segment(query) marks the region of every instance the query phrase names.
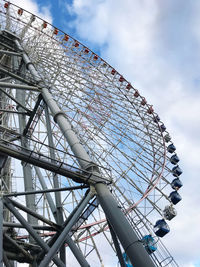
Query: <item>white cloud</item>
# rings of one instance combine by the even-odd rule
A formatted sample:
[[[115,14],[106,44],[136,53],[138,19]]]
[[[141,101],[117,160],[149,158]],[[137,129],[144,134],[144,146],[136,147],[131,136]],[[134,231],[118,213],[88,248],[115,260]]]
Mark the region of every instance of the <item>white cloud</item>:
[[[99,47],[102,57],[110,63],[138,88],[150,103],[154,104],[156,110],[166,125],[177,147],[177,152],[181,159],[181,166],[184,172],[183,176],[184,188],[180,190],[183,198],[182,203],[177,205],[178,215],[170,224],[171,232],[165,239],[167,246],[182,267],[194,266],[199,258],[199,240],[200,236],[199,225],[199,216],[200,212],[199,201],[199,190],[200,186],[199,173],[200,169],[199,165],[200,145],[199,137],[200,127],[200,100],[199,87],[200,83],[199,74],[200,61],[199,60],[200,54],[197,48],[200,41],[199,27],[200,23],[199,16],[200,6],[197,1],[190,2],[186,1],[172,1],[162,2],[154,0],[133,1],[106,0],[96,1],[74,0],[72,7],[67,6],[76,17],[73,23],[74,28],[82,41],[88,43],[92,48]]]

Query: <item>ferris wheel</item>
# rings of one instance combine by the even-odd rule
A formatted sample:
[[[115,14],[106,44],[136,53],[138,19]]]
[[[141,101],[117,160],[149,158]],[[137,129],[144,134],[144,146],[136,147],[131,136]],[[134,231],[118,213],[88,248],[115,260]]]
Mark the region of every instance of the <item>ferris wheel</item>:
[[[170,232],[170,220],[177,216],[174,206],[182,199],[178,191],[183,186],[179,177],[182,173],[175,147],[168,132],[153,108],[127,80],[105,61],[81,43],[44,20],[13,4],[0,0],[0,157],[1,179],[0,187],[1,195],[0,204],[1,208],[0,221],[0,262],[5,266],[16,266],[20,263],[29,264],[33,266],[107,266],[111,258],[113,266],[160,266],[174,267],[178,265],[160,239]]]

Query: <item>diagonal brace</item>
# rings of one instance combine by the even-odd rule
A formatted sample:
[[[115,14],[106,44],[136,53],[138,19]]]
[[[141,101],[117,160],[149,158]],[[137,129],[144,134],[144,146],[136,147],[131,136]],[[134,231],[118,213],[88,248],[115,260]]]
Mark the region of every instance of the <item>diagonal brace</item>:
[[[39,266],[41,267],[45,267],[48,266],[48,265],[52,259],[52,258],[66,240],[66,237],[70,231],[72,227],[76,222],[86,206],[90,200],[93,195],[89,192],[84,199],[79,207],[74,214],[71,219],[65,227],[62,232],[53,245],[50,249],[48,253]],[[88,264],[87,265],[83,265],[81,266],[88,267],[89,267]]]
[[[37,233],[26,221],[20,213],[19,213],[10,200],[11,199],[5,198],[4,198],[3,202],[5,206],[9,209],[22,225],[26,228],[29,233],[41,247],[43,249],[47,252],[50,250],[49,246],[45,243]],[[52,259],[57,266],[61,267],[65,267],[65,264],[55,255],[53,255]]]
[[[16,201],[9,199],[9,202],[13,203],[12,204],[25,212],[26,212],[31,215],[37,218],[47,224],[55,228],[56,229],[59,227],[54,223],[44,217],[28,208],[24,206]],[[7,197],[6,199],[8,199]]]

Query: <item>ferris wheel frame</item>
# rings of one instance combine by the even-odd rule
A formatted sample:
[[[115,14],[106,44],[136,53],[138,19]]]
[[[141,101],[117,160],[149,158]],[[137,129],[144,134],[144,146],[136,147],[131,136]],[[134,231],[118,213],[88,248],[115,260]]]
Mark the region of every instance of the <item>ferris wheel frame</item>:
[[[167,164],[167,156],[166,137],[162,127],[151,105],[147,104],[146,99],[140,96],[139,92],[113,68],[81,43],[39,18],[12,4],[5,2],[1,15],[5,18],[4,22],[5,28],[1,34],[2,43],[5,48],[1,53],[6,56],[1,60],[5,65],[0,70],[4,78],[15,82],[0,81],[1,92],[17,104],[17,110],[4,110],[7,114],[11,113],[19,116],[20,133],[7,128],[8,124],[3,126],[4,136],[1,140],[0,149],[4,165],[9,157],[23,161],[23,171],[26,178],[25,186],[26,192],[7,192],[3,194],[2,203],[24,227],[31,236],[27,236],[31,243],[36,241],[42,250],[40,254],[40,266],[48,266],[52,260],[59,266],[64,266],[62,262],[66,262],[65,247],[66,242],[82,267],[89,265],[86,259],[71,237],[71,229],[78,223],[80,227],[74,229],[85,229],[89,231],[90,227],[101,224],[108,221],[108,225],[104,226],[103,230],[110,229],[115,248],[122,265],[123,263],[121,244],[134,266],[154,266],[158,264],[153,256],[149,256],[138,236],[140,236],[140,227],[144,227],[148,223],[152,225],[147,215],[140,210],[140,204],[146,199],[151,205],[149,214],[155,210],[161,215],[162,211],[156,204],[164,196],[165,200],[170,200],[162,191],[169,183],[166,177],[171,171]],[[51,84],[48,83],[48,77],[39,64],[36,70],[37,58],[34,59],[34,44],[28,53],[24,48],[22,40],[30,29],[42,38],[52,39],[56,51],[60,45],[65,53],[65,43],[69,43],[75,59],[82,58],[81,64],[86,68],[89,61],[89,77],[93,83],[94,79],[90,74],[91,69],[103,66],[107,71],[100,77],[114,77],[112,82],[130,105],[138,107],[134,111],[140,121],[136,126],[136,136],[139,141],[135,143],[135,148],[142,156],[147,158],[152,165],[138,157],[141,168],[136,170],[140,179],[144,179],[144,187],[138,188],[139,178],[131,185],[139,192],[137,201],[133,203],[125,196],[122,200],[123,194],[119,187],[121,178],[114,179],[108,175],[109,170],[91,157],[79,137],[79,133],[73,129],[72,118],[68,117],[68,113],[60,108],[57,102],[57,98]],[[87,104],[89,115],[78,109],[73,117],[80,118],[81,129],[87,132],[89,123],[94,120],[96,125],[104,126],[110,116],[106,111],[105,105],[99,98],[93,102],[98,105],[92,107]],[[77,205],[65,221],[63,217],[60,192],[87,189]],[[35,206],[35,195],[44,193],[53,216],[54,222],[37,213]],[[33,132],[38,130],[37,125],[43,113],[47,121],[43,122],[47,130],[48,144],[30,139]],[[59,129],[70,147],[70,152],[62,151],[63,142],[57,143],[61,147],[57,148],[51,135],[53,126]],[[107,218],[82,225],[100,204]],[[41,169],[54,173],[53,189],[47,189]],[[66,176],[78,185],[69,187],[60,185],[58,175]],[[63,161],[56,158],[56,153],[60,153],[77,161],[78,165],[67,164]],[[41,190],[34,190],[32,171],[34,165],[34,171],[40,181]],[[27,207],[13,200],[12,196],[25,195]],[[19,27],[15,24],[20,22],[22,26],[19,36],[10,30],[12,20],[15,28]],[[28,99],[33,92],[37,93],[34,105],[26,106]],[[47,229],[58,231],[41,235],[36,232],[37,227],[41,230]],[[141,177],[141,173],[149,166],[151,167],[147,174],[152,173],[151,178]],[[94,86],[96,97],[101,96],[104,100],[109,94],[102,95],[101,91],[95,91],[98,85],[101,90],[101,86],[98,84]],[[151,194],[154,190],[160,193],[159,197],[153,202]],[[53,236],[49,245],[40,237]],[[168,253],[169,263],[164,262],[165,266],[173,261],[172,266],[177,266],[172,257]],[[137,223],[133,223],[132,213],[139,218],[138,225],[143,225],[138,228]],[[116,126],[112,126],[116,135],[124,131]],[[8,92],[12,89],[16,89],[16,100]],[[38,220],[45,222],[49,227],[39,227]],[[84,237],[83,241],[96,236],[97,232]],[[27,213],[27,222],[17,209]],[[31,256],[20,247],[22,253],[30,260]],[[143,140],[143,145],[147,144],[142,154],[140,141]],[[112,103],[108,100],[107,104],[110,110],[113,110]],[[41,151],[33,150],[34,146],[42,147]],[[91,99],[91,89],[86,94],[89,100]],[[75,76],[79,70],[79,65],[75,66]],[[49,155],[45,156],[45,147],[49,149]],[[18,243],[5,237],[17,247]],[[52,197],[51,192],[55,192],[55,203]],[[26,12],[26,22],[21,19]],[[17,145],[15,140],[20,140],[21,144]],[[1,253],[1,259],[7,257]],[[84,73],[81,81],[88,74]],[[123,183],[125,189],[130,188]],[[60,258],[56,257],[59,250]],[[37,21],[37,26],[31,26]],[[143,134],[140,140],[139,132]],[[118,169],[116,164],[112,169]],[[161,187],[161,181],[166,184]],[[118,98],[115,105],[120,103]],[[147,126],[153,124],[152,129]],[[155,142],[159,136],[159,143]],[[56,75],[53,83],[56,84]],[[27,121],[24,116],[30,117]],[[151,153],[147,150],[152,147]],[[49,26],[50,30],[44,32]],[[71,97],[76,106],[76,101]],[[56,72],[56,68],[50,71]],[[121,120],[120,114],[116,114]],[[126,173],[123,173],[126,181]],[[16,12],[18,17],[13,16]],[[101,111],[104,116],[100,116]],[[125,206],[123,201],[127,201]],[[62,230],[58,232],[60,226]],[[8,67],[12,65],[12,69]]]

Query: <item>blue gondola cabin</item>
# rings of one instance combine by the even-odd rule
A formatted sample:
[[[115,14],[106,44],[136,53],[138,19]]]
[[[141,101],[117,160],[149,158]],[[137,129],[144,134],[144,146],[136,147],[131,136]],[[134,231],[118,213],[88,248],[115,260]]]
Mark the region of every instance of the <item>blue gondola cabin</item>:
[[[182,197],[180,195],[177,191],[174,191],[170,193],[169,197],[172,203],[175,205],[180,201],[181,201]]]
[[[157,250],[157,247],[155,239],[151,236],[153,235],[145,235],[142,239],[141,241],[143,242],[145,248],[149,255],[150,254],[151,254]]]
[[[182,171],[179,166],[175,166],[172,170],[173,176],[175,176],[176,177],[181,175],[182,173]]]
[[[175,190],[177,191],[178,190],[183,186],[183,184],[179,178],[175,178],[171,183],[171,187]]]
[[[162,220],[158,220],[155,225],[154,227],[154,231],[157,236],[162,237],[166,235],[168,232],[169,234],[170,229],[168,225],[165,221],[164,219],[160,219]]]
[[[171,144],[167,147],[167,151],[170,153],[173,153],[176,149],[176,147],[172,144]]]
[[[170,158],[170,162],[175,165],[180,161],[177,155],[176,154],[174,155]]]

